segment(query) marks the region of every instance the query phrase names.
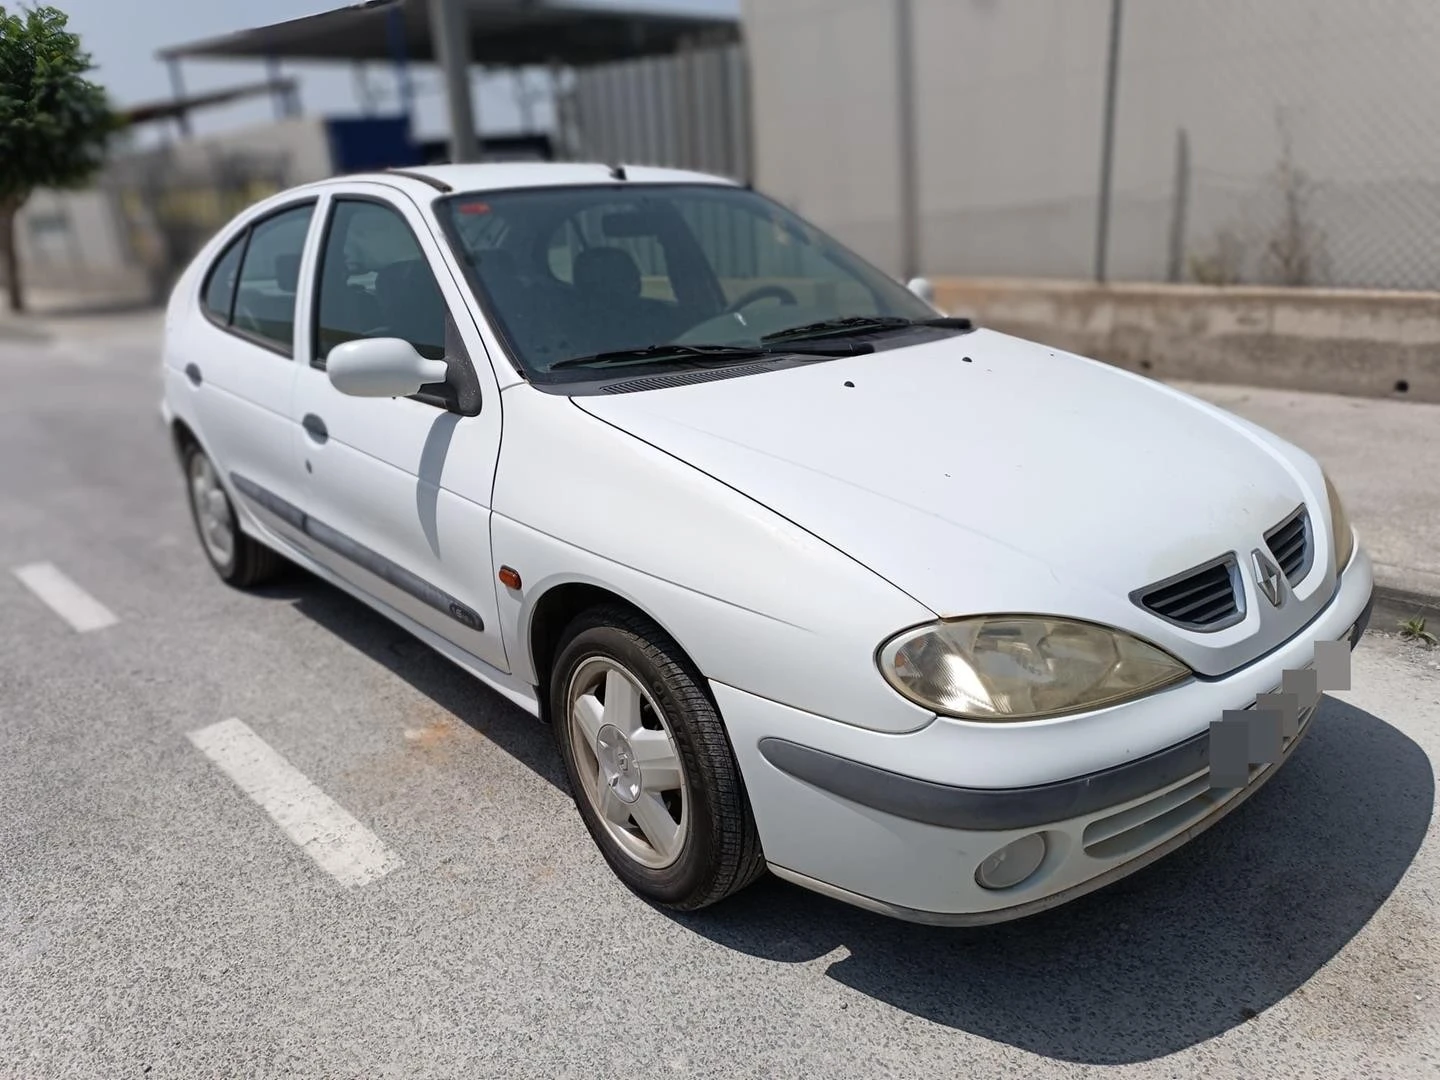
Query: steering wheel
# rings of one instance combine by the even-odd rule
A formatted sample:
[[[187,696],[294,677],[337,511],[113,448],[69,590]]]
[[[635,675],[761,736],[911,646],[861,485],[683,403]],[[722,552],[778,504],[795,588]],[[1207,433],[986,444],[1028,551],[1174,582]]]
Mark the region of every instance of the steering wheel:
[[[766,285],[751,290],[738,298],[725,308],[723,314],[731,314],[761,300],[774,297],[779,300],[781,304],[788,306],[795,306],[798,302],[794,293],[785,287],[776,285]]]

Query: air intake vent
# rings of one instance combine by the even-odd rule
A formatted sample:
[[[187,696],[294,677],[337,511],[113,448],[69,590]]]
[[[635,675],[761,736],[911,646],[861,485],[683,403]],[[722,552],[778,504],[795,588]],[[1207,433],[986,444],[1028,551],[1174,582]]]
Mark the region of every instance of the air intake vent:
[[[1308,514],[1303,505],[1285,520],[1267,533],[1265,539],[1271,553],[1292,587],[1299,583],[1311,569],[1313,546],[1311,538]]]
[[[1238,568],[1233,556],[1228,554],[1222,558],[1132,593],[1132,599],[1141,606],[1169,622],[1187,629],[1206,631],[1218,630],[1238,622],[1244,615],[1238,577]]]
[[[745,376],[775,369],[770,363],[762,364],[750,364],[733,367],[665,374],[635,378],[631,380],[609,384],[600,388],[603,393],[614,394],[650,390]]]

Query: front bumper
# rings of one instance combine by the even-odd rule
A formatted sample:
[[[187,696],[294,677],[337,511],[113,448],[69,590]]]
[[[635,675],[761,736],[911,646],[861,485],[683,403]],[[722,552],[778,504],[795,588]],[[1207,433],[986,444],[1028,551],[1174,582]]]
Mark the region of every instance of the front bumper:
[[[1236,808],[1277,772],[1309,730],[1317,700],[1302,712],[1298,729],[1284,741],[1278,761],[1251,768],[1249,781],[1240,788],[1210,788],[1208,723],[1226,709],[1252,708],[1258,695],[1279,690],[1284,672],[1312,666],[1316,642],[1346,639],[1353,650],[1368,623],[1374,589],[1368,559],[1359,551],[1330,604],[1303,632],[1280,649],[1226,679],[1165,692],[1131,715],[1146,724],[1156,699],[1188,716],[1189,731],[1201,733],[1114,766],[1054,781],[997,788],[947,782],[933,773],[946,758],[963,768],[965,726],[932,726],[907,736],[865,734],[722,685],[712,684],[735,746],[771,869],[779,876],[840,899],[912,921],[955,924],[1001,922],[1055,906],[1133,872],[1186,842]],[[978,863],[1013,841],[1037,832],[1044,834],[1047,854],[1034,874],[1009,890],[985,890],[974,881]],[[904,758],[928,764],[929,779],[887,767]]]

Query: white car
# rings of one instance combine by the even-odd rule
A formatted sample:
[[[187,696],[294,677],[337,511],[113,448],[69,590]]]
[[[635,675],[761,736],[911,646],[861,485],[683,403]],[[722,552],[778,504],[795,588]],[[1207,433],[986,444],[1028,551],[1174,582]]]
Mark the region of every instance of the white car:
[[[164,328],[164,404],[206,556],[226,583],[253,586],[285,559],[353,594],[552,727],[584,822],[619,879],[644,898],[681,910],[710,905],[770,871],[797,884],[894,916],[937,923],[993,923],[1053,906],[1134,871],[1217,821],[1275,773],[1306,732],[1319,695],[1311,679],[1268,758],[1253,751],[1239,780],[1215,783],[1212,728],[1313,667],[1320,642],[1357,642],[1369,613],[1373,572],[1322,469],[1307,454],[1238,418],[1139,375],[952,319],[765,196],[721,178],[670,170],[579,164],[492,164],[346,176],[293,189],[246,210],[208,244],[176,285]]]

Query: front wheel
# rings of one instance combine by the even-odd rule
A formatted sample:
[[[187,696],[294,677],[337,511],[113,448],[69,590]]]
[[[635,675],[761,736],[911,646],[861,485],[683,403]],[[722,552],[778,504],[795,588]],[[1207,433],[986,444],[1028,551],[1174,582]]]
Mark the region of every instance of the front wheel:
[[[619,606],[597,608],[578,617],[568,628],[551,673],[550,696],[554,728],[578,808],[589,831],[618,878],[642,897],[680,911],[708,906],[745,887],[764,873],[765,862],[741,778],[719,714],[703,687],[703,679],[672,639],[650,620]]]

